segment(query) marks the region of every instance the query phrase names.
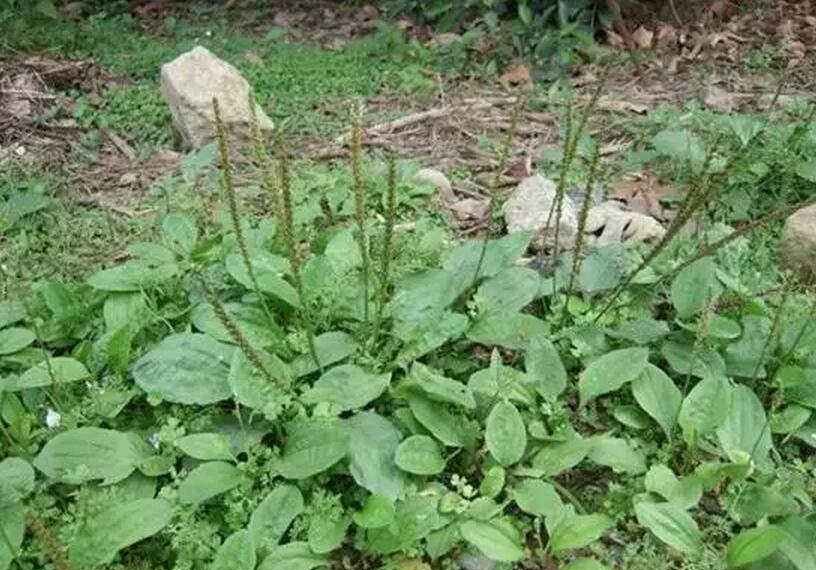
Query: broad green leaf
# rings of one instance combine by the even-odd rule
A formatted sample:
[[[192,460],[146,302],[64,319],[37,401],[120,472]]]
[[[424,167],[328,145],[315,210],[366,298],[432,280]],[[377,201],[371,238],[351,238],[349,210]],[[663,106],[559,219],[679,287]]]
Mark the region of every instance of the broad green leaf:
[[[734,388],[729,412],[723,423],[717,430],[717,435],[722,448],[733,461],[739,452],[750,455],[756,464],[761,466],[766,465],[770,461],[768,455],[773,445],[771,434],[762,403],[750,388],[743,385],[739,385]]]
[[[254,276],[259,290],[275,297],[294,307],[300,306],[300,301],[297,290],[282,277],[289,272],[289,263],[286,259],[258,249],[250,254],[250,260]],[[254,291],[255,287],[242,255],[237,252],[226,257],[226,268],[229,275],[248,290]]]
[[[593,446],[593,442],[588,439],[583,439],[579,437],[574,438],[561,442],[554,443],[544,446],[532,460],[532,464],[533,468],[541,471],[543,475],[553,477],[563,472],[573,468],[586,458]]]
[[[589,452],[589,459],[594,462],[611,468],[617,472],[633,474],[639,474],[646,471],[645,457],[643,453],[635,450],[624,440],[607,436],[598,436],[591,439],[592,446]]]
[[[354,365],[347,364],[334,367],[326,372],[314,383],[313,387],[302,396],[302,400],[306,403],[314,404],[319,403],[330,403],[337,411],[345,411],[362,408],[380,396],[388,386],[391,378],[390,374],[372,374]]]
[[[395,361],[401,366],[407,367],[410,363],[438,348],[451,340],[460,338],[467,328],[469,322],[467,317],[461,314],[450,311],[443,311],[434,317],[397,335],[403,340],[404,344]]]
[[[494,314],[501,315],[518,312],[531,303],[539,294],[542,282],[540,275],[534,270],[524,267],[512,267],[487,280],[480,285],[474,296],[473,300],[480,314]]]
[[[449,411],[445,405],[435,402],[421,394],[409,394],[408,399],[410,409],[417,421],[446,446],[455,447],[468,447],[473,441],[472,434],[468,432],[468,427],[465,419]]]
[[[613,521],[607,516],[599,514],[589,515],[572,515],[560,521],[551,533],[549,547],[554,554],[564,550],[582,548],[597,540],[613,525]]]
[[[687,554],[694,554],[702,548],[702,539],[701,534],[694,519],[681,507],[672,503],[653,503],[641,502],[635,505],[635,511],[638,522],[643,526],[647,528],[659,539],[669,545]]]
[[[682,394],[671,379],[659,368],[651,364],[647,364],[646,368],[640,376],[632,381],[631,387],[633,395],[640,406],[660,425],[667,437],[671,440],[673,428],[679,414],[683,399]]]
[[[102,565],[111,563],[119,551],[157,533],[170,523],[174,513],[172,505],[163,499],[140,499],[129,503],[112,505],[89,519],[80,527],[69,548],[69,558],[73,564],[81,567]]]
[[[286,484],[277,487],[269,493],[257,507],[251,516],[248,528],[253,543],[256,549],[268,549],[277,545],[295,518],[304,511],[304,503],[302,495],[299,489],[292,485]]]
[[[514,350],[525,350],[528,346],[532,337],[549,334],[549,326],[542,320],[528,313],[517,313],[501,315],[489,315],[480,317],[467,332],[467,338],[473,342],[490,346],[502,346]]]
[[[675,372],[682,375],[690,375],[700,378],[704,378],[713,374],[725,375],[726,367],[724,360],[717,351],[700,349],[693,345],[671,341],[667,341],[662,345],[661,352]]]
[[[175,263],[157,263],[139,258],[108,269],[101,270],[88,277],[88,283],[96,289],[112,292],[131,292],[148,290],[161,284],[175,277],[180,270]]]
[[[614,338],[628,340],[640,345],[644,345],[652,343],[669,334],[670,330],[666,322],[648,318],[623,323],[619,325],[614,329],[606,332]]]
[[[283,335],[276,323],[270,323],[270,319],[264,313],[262,309],[252,306],[239,303],[224,303],[224,310],[237,326],[250,344],[256,348],[266,348],[280,343]],[[208,303],[200,303],[194,307],[191,313],[191,320],[195,328],[221,342],[234,345],[234,339],[218,318],[212,306]]]
[[[590,400],[601,395],[616,391],[629,382],[640,376],[646,367],[649,351],[644,348],[626,348],[612,351],[594,360],[584,371],[580,376],[578,385],[582,404],[586,404]]]
[[[736,568],[767,557],[776,551],[787,537],[786,533],[774,525],[745,530],[730,540],[726,553],[726,558],[729,568]]]
[[[61,433],[49,440],[34,461],[34,466],[50,478],[69,484],[79,484],[101,478],[105,484],[115,483],[128,477],[145,457],[132,438],[122,432],[94,427],[83,427]]]
[[[8,457],[0,462],[0,508],[22,500],[26,497],[33,491],[35,482],[35,472],[29,463],[23,459],[16,457]]]
[[[730,344],[725,350],[725,359],[729,375],[751,378],[764,378],[766,374],[764,362],[774,350],[774,344],[768,342],[771,331],[771,322],[770,318],[754,315],[745,315],[742,319],[743,334],[737,341]]]
[[[731,405],[733,390],[728,380],[720,375],[709,375],[695,385],[683,401],[678,417],[678,422],[683,431],[685,440],[690,443],[700,437],[712,433],[723,424],[728,416]]]
[[[319,362],[321,367],[325,368],[346,358],[352,354],[355,349],[355,344],[351,336],[346,333],[335,331],[320,334],[315,339],[315,347]],[[293,373],[297,378],[314,372],[319,369],[310,354],[306,354],[297,358],[291,365]]]
[[[667,501],[687,509],[697,505],[702,495],[703,490],[701,482],[693,476],[685,477],[681,480],[666,466],[661,463],[650,467],[645,478],[645,486],[648,491],[658,494]]]
[[[312,519],[308,532],[308,542],[312,551],[318,554],[326,554],[339,548],[345,538],[348,527],[350,523],[350,519],[343,517],[338,520],[326,517]]]
[[[395,510],[394,501],[386,497],[379,495],[370,495],[366,500],[362,510],[353,515],[354,522],[360,527],[368,529],[382,528],[388,526],[394,521],[395,515]]]
[[[782,386],[785,391],[785,397],[786,401],[794,402],[812,409],[816,409],[816,368],[804,368],[789,366],[782,368],[778,373],[775,380]]]
[[[772,433],[776,433],[787,434],[795,432],[805,425],[811,417],[813,412],[811,409],[797,404],[792,404],[776,412],[772,415],[770,425]]]
[[[562,501],[552,485],[538,479],[525,478],[512,489],[511,496],[521,510],[530,514],[541,517],[545,517],[560,511],[562,507]]]
[[[244,483],[245,479],[241,471],[230,463],[218,461],[212,461],[201,464],[191,471],[179,486],[178,493],[179,500],[185,504],[198,505],[220,494],[230,490]]]
[[[493,403],[498,396],[505,397],[510,401],[522,404],[528,407],[534,406],[536,402],[535,379],[517,369],[503,365],[499,358],[491,362],[490,367],[474,372],[468,380],[468,386],[480,402]]]
[[[729,340],[738,338],[741,334],[742,330],[738,322],[728,318],[718,315],[714,315],[709,319],[705,326],[706,326],[708,334],[716,338]]]
[[[304,479],[326,470],[342,459],[347,454],[349,447],[349,435],[345,424],[336,419],[322,419],[317,418],[307,421],[297,421],[289,426],[287,442],[278,469],[282,476],[288,479]]]
[[[618,405],[613,408],[612,413],[615,419],[622,424],[636,430],[641,430],[649,428],[653,425],[651,418],[639,406],[633,405]]]
[[[416,361],[411,368],[411,372],[404,385],[421,390],[433,400],[457,405],[471,410],[476,408],[476,401],[467,385],[444,376]]]
[[[492,409],[486,421],[485,436],[486,445],[494,459],[504,466],[508,466],[517,463],[523,456],[527,443],[526,429],[520,413],[512,403],[505,401],[500,401]]]
[[[165,244],[171,249],[188,256],[194,249],[198,236],[198,230],[194,221],[188,216],[181,214],[169,214],[162,219],[161,227],[162,237]]]
[[[392,501],[402,495],[405,478],[394,462],[394,457],[401,438],[399,430],[387,419],[373,412],[363,412],[350,419],[348,423],[349,435],[349,450],[350,462],[349,469],[356,483],[376,496],[383,496]]]
[[[398,467],[407,472],[419,475],[434,475],[444,471],[445,462],[438,444],[429,436],[414,435],[401,442],[395,454],[395,461]]]
[[[156,395],[169,402],[204,405],[227,399],[232,395],[228,379],[234,348],[220,343],[205,335],[184,333],[168,336],[135,363],[132,372],[137,385],[150,395]]]
[[[524,553],[522,544],[495,525],[487,522],[470,520],[461,523],[459,527],[462,537],[490,559],[503,562],[515,562],[523,559]]]
[[[712,257],[704,257],[684,268],[675,278],[671,286],[671,299],[680,319],[688,319],[708,307],[715,298],[722,292],[722,288],[716,276],[717,267]]]
[[[493,519],[499,515],[504,507],[492,499],[485,497],[478,497],[470,501],[465,512],[465,516],[474,520],[487,521]]]
[[[728,505],[728,514],[743,527],[754,525],[764,518],[776,517],[795,514],[799,512],[799,505],[793,493],[784,493],[769,485],[750,482],[745,482]]]
[[[30,345],[36,340],[35,334],[31,331],[27,329],[16,327],[12,327],[0,331],[0,356],[11,354],[17,352]]]
[[[461,543],[462,539],[458,526],[451,524],[441,529],[431,532],[426,538],[426,542],[425,551],[433,562],[449,553]],[[467,555],[463,554],[460,560],[464,561]],[[425,568],[418,568],[413,570],[428,570]]]
[[[598,562],[593,559],[586,558],[582,558],[572,562],[565,567],[564,570],[607,570],[607,568]]]
[[[315,568],[330,565],[330,559],[324,556],[314,553],[306,542],[294,542],[279,546],[273,549],[260,565],[258,570],[311,570]]]
[[[525,369],[528,376],[533,380],[533,385],[539,394],[546,399],[555,400],[567,387],[567,374],[559,354],[556,348],[546,335],[538,335],[531,338],[525,358]]]
[[[52,385],[52,377],[60,385],[87,379],[90,377],[90,373],[82,363],[72,358],[66,357],[49,357],[48,362],[44,361],[29,369],[19,377],[12,377],[4,382],[4,390],[15,391]]]
[[[578,277],[578,283],[582,291],[590,294],[611,289],[617,286],[621,283],[625,270],[624,261],[626,257],[623,245],[619,243],[614,243],[597,248],[590,253],[582,263]]]
[[[234,350],[228,380],[233,395],[237,402],[272,418],[276,418],[279,414],[284,396],[283,392],[292,382],[291,371],[288,366],[275,355],[264,352],[258,353],[266,370],[278,383],[272,383],[248,361],[245,354],[240,350]]]
[[[253,544],[251,536],[248,530],[242,530],[232,534],[221,544],[209,569],[210,570],[255,570],[257,563],[256,551]]]
[[[116,330],[126,326],[136,331],[149,322],[152,318],[144,293],[140,292],[125,292],[107,294],[103,308],[105,325],[108,330]]]
[[[21,321],[26,318],[26,309],[22,302],[15,301],[5,301],[0,303],[0,328],[3,328]]]
[[[502,238],[485,242],[481,240],[473,240],[464,242],[451,252],[443,264],[443,268],[452,274],[457,281],[466,285],[478,279],[491,277],[500,273],[504,270],[515,266],[516,261],[524,254],[532,238],[531,232],[517,232]],[[477,277],[477,267],[479,271]]]
[[[816,542],[816,524],[802,517],[792,516],[781,521],[778,526],[786,533],[785,539],[781,542],[779,549],[795,566],[799,570],[816,570],[816,551],[813,547]]]
[[[810,159],[812,160],[802,162],[797,165],[796,169],[796,173],[801,177],[811,182],[816,183],[816,159]]]
[[[485,497],[494,498],[500,494],[504,487],[506,479],[506,471],[501,465],[494,465],[487,470],[480,484],[480,494]]]
[[[230,445],[229,440],[223,435],[215,433],[199,433],[185,436],[177,440],[175,444],[179,449],[189,456],[199,460],[212,461],[218,460],[229,461],[234,461],[234,457]]]
[[[0,530],[6,538],[0,538],[0,570],[6,570],[10,568],[12,562],[19,555],[25,532],[25,515],[24,508],[20,502],[8,505],[0,505]],[[12,548],[11,552],[8,547]]]
[[[684,129],[668,129],[660,132],[653,138],[652,143],[658,153],[678,162],[689,162],[693,168],[699,169],[705,161],[706,155],[705,148],[701,140],[694,134]]]

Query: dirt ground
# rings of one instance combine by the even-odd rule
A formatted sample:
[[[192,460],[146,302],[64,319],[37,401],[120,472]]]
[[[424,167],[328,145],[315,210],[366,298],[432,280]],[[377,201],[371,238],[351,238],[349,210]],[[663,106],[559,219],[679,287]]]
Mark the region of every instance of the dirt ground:
[[[663,104],[682,105],[693,100],[718,111],[763,111],[779,99],[810,96],[816,87],[816,6],[812,2],[789,0],[743,6],[721,0],[693,7],[678,1],[678,11],[629,12],[620,25],[598,35],[606,53],[600,61],[576,67],[569,81],[586,104],[601,81],[604,86],[591,122],[602,143],[605,160],[627,149],[631,142],[620,125]],[[72,117],[74,101],[67,91],[100,98],[106,88],[129,81],[108,72],[91,60],[77,61],[46,55],[15,54],[0,60],[0,154],[67,172],[75,201],[130,211],[153,181],[178,166],[181,155],[174,149],[161,149],[149,158],[139,158],[125,136],[103,129],[98,152],[91,159],[79,162],[72,159],[84,133]],[[509,129],[516,96],[529,97],[531,71],[520,63],[507,68],[495,82],[481,78],[452,82],[439,79],[438,94],[434,98],[377,97],[367,101],[366,143],[372,151],[382,150],[448,171],[462,167],[476,174],[473,185],[456,187],[464,197],[483,199],[483,187],[497,162],[479,141],[500,139]],[[281,2],[263,16],[243,20],[240,3],[233,6],[235,25],[255,34],[275,25],[292,29],[296,41],[314,42],[331,50],[373,30],[380,15],[373,6],[339,7],[333,2]],[[526,110],[519,122],[504,181],[507,185],[529,174],[542,150],[557,145],[560,134],[557,109]],[[184,3],[152,2],[134,4],[134,13],[147,33],[160,33],[156,22],[170,14],[184,16]],[[348,153],[343,140],[297,140],[298,153],[320,160],[342,159]],[[779,71],[753,73],[746,71],[745,58],[761,49],[773,49],[784,64]],[[435,41],[429,27],[404,19],[397,24],[418,41]],[[383,122],[374,118],[398,115],[396,120]]]

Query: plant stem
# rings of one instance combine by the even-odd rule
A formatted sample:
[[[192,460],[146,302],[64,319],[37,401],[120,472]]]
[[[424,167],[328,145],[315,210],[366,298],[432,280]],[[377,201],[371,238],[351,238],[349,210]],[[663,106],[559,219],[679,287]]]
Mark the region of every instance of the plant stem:
[[[350,143],[350,156],[353,184],[355,207],[355,218],[357,226],[357,235],[362,261],[363,298],[364,308],[364,320],[367,324],[369,317],[369,294],[370,260],[366,231],[366,187],[362,171],[362,109],[358,108],[354,114],[352,121],[352,129]]]

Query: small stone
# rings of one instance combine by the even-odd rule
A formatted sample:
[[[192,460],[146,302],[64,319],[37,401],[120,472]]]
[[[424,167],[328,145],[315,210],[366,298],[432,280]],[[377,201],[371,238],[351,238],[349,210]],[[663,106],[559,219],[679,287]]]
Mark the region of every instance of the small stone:
[[[438,170],[430,168],[424,168],[414,174],[412,181],[417,184],[427,184],[436,187],[444,201],[448,203],[455,202],[456,198],[450,182],[444,174]]]
[[[577,221],[576,210],[569,196],[564,195],[561,206],[560,224],[556,224],[555,212],[550,220],[550,213],[556,198],[556,183],[540,175],[534,175],[523,180],[511,194],[502,209],[509,234],[521,231],[532,231],[537,234],[534,240],[534,245],[541,248],[553,241],[556,225],[559,229],[559,244],[565,248],[572,247],[577,233]],[[546,227],[549,219],[550,227]]]
[[[249,140],[251,136],[251,110],[249,106],[250,86],[235,67],[219,59],[204,47],[196,47],[161,67],[161,91],[171,110],[174,125],[186,147],[196,149],[204,146],[215,138],[214,125],[213,98],[218,100],[223,122],[231,138],[240,144]],[[256,105],[256,116],[262,132],[272,132],[273,123],[260,107]]]
[[[665,230],[657,220],[650,216],[637,212],[627,211],[619,201],[611,200],[589,209],[583,233],[597,236],[593,243],[599,246],[617,242],[640,242],[663,238]]]
[[[136,173],[132,172],[129,172],[122,175],[119,180],[119,186],[131,186],[137,183],[138,177]]]
[[[816,205],[811,205],[795,212],[786,220],[781,239],[779,249],[782,265],[809,281],[816,279]]]

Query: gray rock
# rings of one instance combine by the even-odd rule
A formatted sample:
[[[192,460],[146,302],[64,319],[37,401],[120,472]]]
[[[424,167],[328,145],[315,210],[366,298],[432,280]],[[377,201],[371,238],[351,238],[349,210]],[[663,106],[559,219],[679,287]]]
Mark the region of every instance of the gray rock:
[[[213,140],[215,136],[213,125],[214,118],[212,106],[213,97],[218,99],[223,119],[232,139],[240,144],[247,141],[251,134],[251,111],[249,105],[250,88],[247,82],[234,67],[218,58],[205,48],[197,47],[161,67],[161,91],[170,108],[173,118],[173,123],[186,148],[200,148]],[[256,104],[256,113],[262,133],[273,130],[273,122]]]
[[[627,241],[638,242],[662,238],[665,234],[665,230],[659,222],[650,216],[636,212],[629,211],[618,201],[608,201],[589,209],[584,230],[586,234],[599,235],[594,241],[595,245],[605,245],[610,243]]]
[[[811,205],[795,212],[786,220],[779,248],[781,260],[784,267],[797,273],[806,280],[816,280],[816,205]]]
[[[524,231],[533,231],[536,235],[532,244],[538,248],[548,247],[555,240],[556,218],[554,210],[550,220],[550,213],[556,198],[556,183],[540,175],[534,175],[523,180],[511,194],[502,209],[509,233]],[[577,213],[570,196],[564,196],[561,207],[560,225],[558,223],[559,247],[568,248],[573,245],[577,234]],[[549,219],[549,227],[546,226]]]
[[[450,203],[455,202],[457,199],[452,189],[451,183],[443,173],[438,170],[430,168],[424,168],[415,173],[411,180],[418,184],[428,184],[436,187],[444,201]]]

